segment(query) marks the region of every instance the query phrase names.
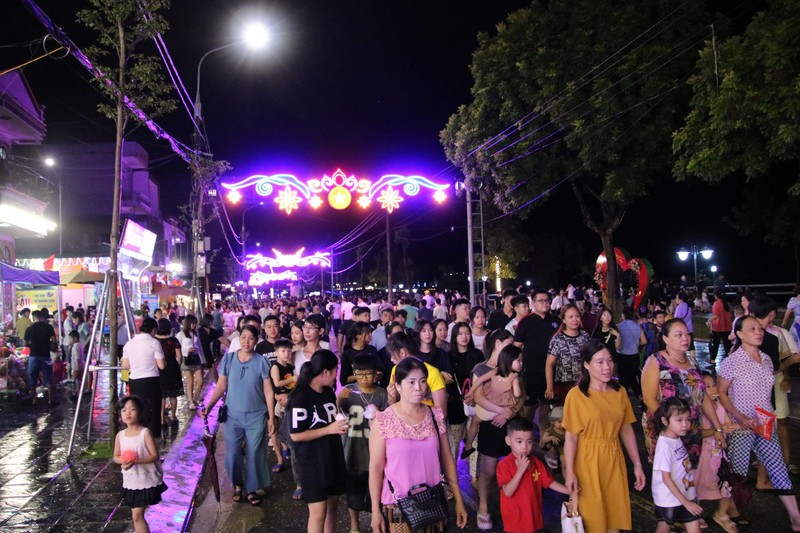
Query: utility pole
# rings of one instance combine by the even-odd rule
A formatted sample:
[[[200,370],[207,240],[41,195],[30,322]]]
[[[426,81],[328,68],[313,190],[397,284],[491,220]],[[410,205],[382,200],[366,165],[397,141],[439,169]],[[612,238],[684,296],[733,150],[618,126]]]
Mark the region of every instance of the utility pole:
[[[386,219],[386,239],[387,261],[387,298],[390,302],[393,298],[392,279],[392,269],[391,246],[390,220],[388,210],[385,215]]]

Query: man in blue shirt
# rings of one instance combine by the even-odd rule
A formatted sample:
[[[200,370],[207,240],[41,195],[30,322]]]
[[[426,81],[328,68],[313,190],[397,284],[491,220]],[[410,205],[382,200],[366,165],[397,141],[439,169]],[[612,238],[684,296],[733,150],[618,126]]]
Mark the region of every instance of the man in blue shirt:
[[[641,396],[640,371],[639,346],[647,344],[647,340],[642,330],[639,325],[635,320],[635,315],[631,307],[625,307],[623,311],[622,320],[618,326],[620,331],[621,345],[618,354],[618,368],[620,384],[628,390],[632,390],[637,396]]]

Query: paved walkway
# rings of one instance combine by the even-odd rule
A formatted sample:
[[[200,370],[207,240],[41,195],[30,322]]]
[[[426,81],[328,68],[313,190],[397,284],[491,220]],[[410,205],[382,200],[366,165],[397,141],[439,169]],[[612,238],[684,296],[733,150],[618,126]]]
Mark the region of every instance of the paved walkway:
[[[43,532],[47,531],[120,533],[132,531],[129,508],[120,508],[121,475],[118,466],[111,461],[79,456],[88,444],[85,438],[89,407],[82,407],[81,424],[72,461],[67,465],[65,458],[74,405],[65,394],[58,407],[50,408],[42,401],[37,406],[0,404],[0,531]],[[301,533],[306,530],[307,506],[291,499],[293,484],[290,470],[273,476],[273,486],[261,507],[232,503],[232,488],[224,470],[225,441],[221,431],[217,438],[217,460],[223,493],[221,503],[216,503],[207,475],[202,477],[206,451],[201,441],[203,432],[202,422],[195,413],[184,408],[180,399],[178,413],[179,423],[159,443],[164,459],[165,480],[169,487],[160,504],[149,509],[147,517],[153,531],[158,533],[188,531],[201,533],[216,531],[228,533],[265,531],[279,533]],[[788,522],[785,514],[774,496],[756,492],[754,503],[746,513],[757,524],[750,531],[784,530]],[[654,531],[649,483],[643,494],[632,491],[634,531]],[[92,440],[102,440],[107,435],[106,378],[101,375],[97,405],[92,414],[96,426]],[[471,486],[466,464],[459,461],[460,484],[470,513],[468,532],[477,532],[475,512],[477,497]],[[558,495],[545,495],[546,523],[558,525]],[[800,422],[795,418],[791,423],[795,457],[800,459]],[[793,413],[800,411],[800,379],[794,378],[795,392],[792,399]],[[350,530],[345,508],[340,505],[338,531]],[[501,531],[497,494],[491,511],[497,532]],[[362,531],[368,531],[369,517],[362,515]],[[710,518],[713,505],[706,503],[706,516]],[[700,361],[706,357],[701,344]],[[212,387],[207,386],[205,396],[210,395]],[[216,414],[212,412],[211,423],[213,428]],[[711,531],[720,531],[712,524]]]

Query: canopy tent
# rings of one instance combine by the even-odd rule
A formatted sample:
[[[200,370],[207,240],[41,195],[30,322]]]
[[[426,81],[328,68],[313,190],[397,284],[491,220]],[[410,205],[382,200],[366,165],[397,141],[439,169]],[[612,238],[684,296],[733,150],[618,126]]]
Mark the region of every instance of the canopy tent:
[[[87,271],[87,270],[82,269],[77,271],[64,274],[60,276],[60,284],[63,285],[74,283],[85,284],[103,282],[105,279],[105,274],[101,273]]]
[[[13,266],[4,262],[0,262],[0,280],[4,283],[25,283],[37,285],[59,285],[59,272],[37,271],[29,270]]]

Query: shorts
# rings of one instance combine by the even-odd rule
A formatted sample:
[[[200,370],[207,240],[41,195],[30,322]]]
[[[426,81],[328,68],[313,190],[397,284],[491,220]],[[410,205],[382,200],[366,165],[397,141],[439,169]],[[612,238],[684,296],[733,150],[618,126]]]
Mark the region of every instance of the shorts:
[[[354,323],[352,319],[348,320],[343,320],[341,328],[341,334],[346,337],[349,331],[353,324]]]
[[[341,319],[332,319],[332,326],[334,334],[337,335],[340,333],[341,329],[342,323]]]
[[[371,501],[369,495],[368,471],[359,471],[357,472],[347,471],[347,482],[346,499],[348,508],[359,511],[365,511],[369,512],[371,509]]]
[[[670,525],[677,523],[684,524],[700,520],[701,516],[696,516],[689,512],[684,506],[680,505],[676,507],[661,507],[656,505],[654,508],[654,514],[658,522],[665,522]]]
[[[480,423],[477,441],[477,448],[479,453],[493,458],[499,458],[510,454],[510,447],[506,444],[505,439],[507,433],[506,429],[506,425],[500,428],[494,427],[490,421],[485,421]]]
[[[37,384],[37,379],[40,372],[42,376],[44,385],[52,385],[52,366],[53,362],[49,355],[44,357],[32,356],[28,358],[28,375],[31,386],[35,388]]]
[[[525,373],[524,378],[525,392],[526,396],[524,405],[528,406],[535,405],[538,403],[548,403],[548,401],[543,397],[547,387],[546,382],[545,373],[531,372],[529,373]]]
[[[344,487],[329,487],[325,488],[319,487],[308,487],[304,485],[303,488],[303,500],[307,503],[314,503],[326,501],[329,497],[341,495],[344,491]]]
[[[782,390],[780,385],[785,380],[784,372],[780,372],[775,375],[774,393],[775,415],[777,419],[786,419],[789,415],[789,408],[788,393]]]

